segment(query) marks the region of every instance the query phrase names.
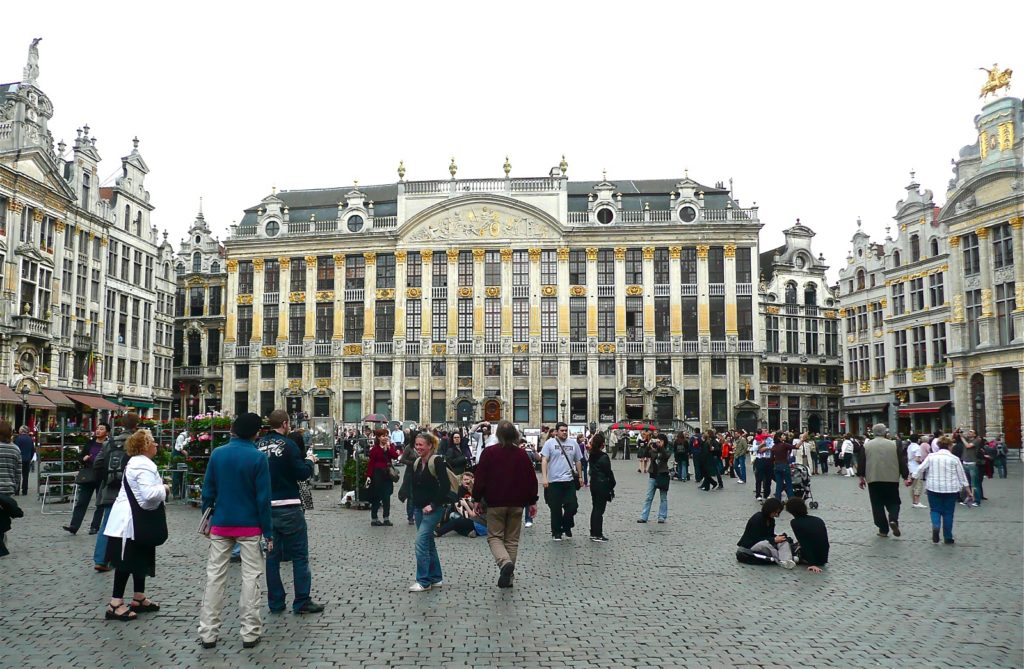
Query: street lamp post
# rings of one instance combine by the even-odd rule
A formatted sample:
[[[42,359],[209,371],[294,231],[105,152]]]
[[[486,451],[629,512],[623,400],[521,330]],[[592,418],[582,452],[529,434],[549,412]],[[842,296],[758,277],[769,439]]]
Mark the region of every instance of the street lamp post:
[[[28,397],[30,392],[27,386],[23,386],[21,391],[21,395],[23,404],[23,419],[22,424],[27,427],[29,423],[28,406]]]
[[[566,410],[567,406],[567,403],[564,398],[560,403],[561,412],[562,420],[563,422],[567,422]]]

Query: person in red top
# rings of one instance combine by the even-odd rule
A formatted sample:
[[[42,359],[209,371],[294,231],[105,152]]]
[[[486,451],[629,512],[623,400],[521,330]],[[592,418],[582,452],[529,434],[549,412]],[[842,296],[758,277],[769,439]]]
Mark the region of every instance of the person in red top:
[[[793,497],[793,491],[792,478],[789,463],[790,452],[796,448],[781,432],[776,432],[773,441],[773,446],[771,447],[774,479],[776,485],[775,498],[781,501],[783,486],[785,486],[787,501]]]
[[[388,467],[402,455],[391,442],[389,430],[383,429],[377,429],[374,433],[374,445],[370,448],[366,476],[366,487],[370,490],[371,504],[371,526],[392,526],[390,519],[390,500],[393,493],[393,484]],[[383,523],[378,518],[378,512],[383,506]]]
[[[486,504],[486,522],[488,533],[488,545],[500,570],[497,586],[505,589],[512,585],[525,506],[529,508],[530,517],[536,516],[538,495],[538,483],[535,469],[525,451],[519,447],[519,433],[512,423],[502,420],[496,430],[497,444],[483,451],[476,468],[473,489],[473,498],[477,500],[477,514],[483,511],[482,505]]]

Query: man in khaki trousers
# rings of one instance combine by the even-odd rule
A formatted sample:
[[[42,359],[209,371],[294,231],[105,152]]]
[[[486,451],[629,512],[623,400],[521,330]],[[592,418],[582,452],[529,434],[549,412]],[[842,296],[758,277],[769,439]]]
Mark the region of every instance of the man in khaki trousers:
[[[513,587],[513,578],[525,508],[529,507],[531,517],[535,515],[538,490],[536,472],[527,454],[520,446],[520,436],[514,425],[507,421],[500,421],[495,432],[498,443],[484,450],[475,469],[475,479],[472,493],[475,500],[478,514],[486,517],[488,532],[488,545],[501,573],[497,585],[502,588]]]

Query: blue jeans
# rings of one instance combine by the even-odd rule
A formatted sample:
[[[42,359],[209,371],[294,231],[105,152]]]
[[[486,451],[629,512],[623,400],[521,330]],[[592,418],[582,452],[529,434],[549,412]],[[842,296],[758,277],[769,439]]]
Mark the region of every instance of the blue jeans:
[[[981,505],[983,494],[982,485],[983,469],[976,463],[965,463],[964,468],[971,484],[973,494],[975,503]]]
[[[530,515],[529,506],[525,506],[527,507],[524,507],[524,521],[527,522],[532,522],[534,519],[534,517]]]
[[[927,490],[927,495],[930,508],[930,514],[932,527],[937,530],[941,526],[945,540],[952,540],[952,529],[954,514],[959,497],[959,493],[938,493]]]
[[[581,462],[581,466],[583,477],[583,481],[584,485],[589,485],[589,460],[584,460]]]
[[[443,580],[442,572],[434,536],[434,531],[443,514],[443,507],[434,509],[431,513],[425,513],[419,508],[414,508],[414,517],[417,529],[415,541],[416,573],[416,580],[421,586],[426,587]]]
[[[292,608],[297,611],[310,600],[311,578],[308,556],[308,533],[302,505],[290,506],[272,508],[273,532],[273,550],[268,553],[266,559],[266,576],[268,591],[268,606],[273,611],[284,610],[286,594],[280,575],[280,563],[291,560],[295,593]]]
[[[677,460],[676,464],[677,472],[677,479],[684,481],[689,479],[689,464],[688,460]]]
[[[746,478],[746,455],[742,455],[734,458],[734,469],[740,480],[745,482]]]
[[[774,478],[776,486],[775,497],[781,501],[782,490],[784,484],[788,500],[793,497],[793,492],[791,472],[788,464],[776,464],[774,467]]]
[[[643,509],[641,513],[641,519],[646,521],[649,517],[656,489],[660,494],[660,502],[658,514],[658,519],[663,520],[667,519],[668,507],[668,494],[666,490],[658,490],[656,479],[649,477],[647,493]]]
[[[94,565],[101,565],[106,564],[106,560],[105,555],[107,547],[107,538],[104,533],[111,510],[113,506],[105,506],[103,509],[103,514],[96,539],[94,551]]]

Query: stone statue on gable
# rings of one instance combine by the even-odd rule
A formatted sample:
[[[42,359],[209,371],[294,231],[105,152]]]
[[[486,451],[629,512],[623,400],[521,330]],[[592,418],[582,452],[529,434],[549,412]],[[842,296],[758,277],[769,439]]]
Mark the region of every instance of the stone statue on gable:
[[[39,59],[38,44],[42,38],[35,38],[30,44],[27,63],[23,72],[23,83],[30,84],[34,84],[38,78],[39,74]]]

